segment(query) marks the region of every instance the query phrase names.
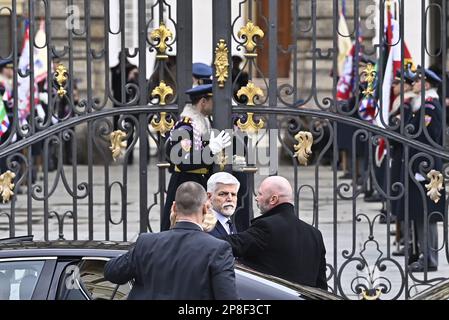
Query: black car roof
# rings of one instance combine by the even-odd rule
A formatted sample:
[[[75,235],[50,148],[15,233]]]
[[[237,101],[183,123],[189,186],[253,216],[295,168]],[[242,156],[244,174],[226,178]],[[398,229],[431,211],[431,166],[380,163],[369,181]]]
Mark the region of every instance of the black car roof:
[[[92,256],[109,257],[118,255],[128,250],[132,243],[128,242],[102,241],[82,241],[78,240],[74,241],[60,240],[62,241],[22,241],[6,243],[0,243],[0,258],[28,257],[43,256],[81,256],[79,255]]]

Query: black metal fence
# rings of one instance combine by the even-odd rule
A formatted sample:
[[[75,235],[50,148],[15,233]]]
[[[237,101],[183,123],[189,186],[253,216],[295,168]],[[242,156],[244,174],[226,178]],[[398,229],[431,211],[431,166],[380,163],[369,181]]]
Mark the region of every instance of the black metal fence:
[[[268,175],[280,172],[279,160],[293,183],[298,216],[303,195],[311,193],[312,224],[322,230],[328,245],[328,277],[330,290],[347,297],[381,294],[391,299],[408,298],[416,286],[431,285],[444,278],[444,274],[427,272],[432,268],[427,258],[436,253],[440,255],[439,268],[443,271],[449,259],[447,209],[443,182],[449,178],[445,99],[439,99],[440,107],[433,105],[432,114],[427,113],[428,96],[424,87],[425,71],[409,63],[405,41],[392,42],[383,31],[390,25],[388,15],[380,14],[391,9],[399,27],[399,40],[404,38],[405,6],[422,6],[422,39],[421,60],[414,63],[426,67],[426,56],[436,63],[443,81],[439,89],[441,98],[446,96],[446,48],[447,3],[443,1],[425,6],[425,2],[383,1],[378,5],[370,1],[346,1],[346,18],[352,32],[345,34],[340,29],[342,1],[288,1],[290,43],[281,45],[279,27],[283,0],[237,1],[212,0],[213,37],[214,59],[214,127],[221,130],[236,127],[248,134],[250,143],[261,149],[264,141],[269,160],[266,164]],[[119,0],[119,30],[111,30],[111,1],[13,1],[0,12],[8,17],[11,45],[4,59],[11,59],[10,74],[2,73],[6,114],[10,123],[2,132],[0,149],[2,205],[0,215],[0,226],[7,235],[36,234],[45,239],[112,239],[111,228],[120,227],[120,240],[129,240],[129,234],[152,231],[149,215],[164,208],[168,164],[164,155],[166,135],[188,101],[184,92],[192,86],[192,1],[140,1],[134,10],[138,28],[138,48],[126,48],[126,2]],[[390,54],[398,46],[400,55],[400,95],[395,118],[381,100]],[[350,96],[341,99],[338,49],[342,37],[351,39],[353,66],[365,65],[352,74]],[[442,24],[436,51],[429,51],[426,36],[429,12]],[[249,212],[252,217],[256,162],[246,152],[248,166],[240,169],[247,175]],[[350,209],[349,243],[340,243],[338,227],[343,203]],[[405,257],[393,257],[390,231],[395,216],[398,223],[396,233],[401,231]],[[413,106],[406,92],[406,79],[412,72],[415,81],[424,86],[415,97],[417,109],[410,113]],[[121,37],[120,63],[112,69],[108,50],[111,36]],[[364,208],[363,197],[376,192],[384,203],[383,211],[375,214]],[[243,61],[242,71],[231,76],[231,47],[236,44]],[[129,216],[129,189],[138,183],[138,217]],[[342,145],[346,144],[350,182],[339,179]],[[412,273],[408,264],[420,252],[424,258],[424,273]],[[366,30],[367,12],[377,12],[377,30]],[[290,76],[280,79],[278,69],[280,57],[286,57]],[[331,72],[328,95],[321,85],[326,62]],[[148,53],[157,55],[152,77],[146,75]],[[18,40],[29,26],[29,50],[24,50]],[[138,150],[138,163],[135,177],[130,173],[128,163]],[[325,171],[330,171],[330,194],[322,195]],[[54,196],[62,191],[70,201],[61,203]],[[437,247],[431,237],[437,229],[441,230]],[[371,46],[367,39],[377,34],[379,41]],[[248,82],[237,88],[239,80],[247,74]],[[136,57],[139,66],[135,68],[127,60]],[[310,172],[309,180],[298,177],[305,172]],[[56,236],[51,229],[55,222],[59,228]],[[412,217],[410,213],[414,207],[422,208]],[[327,216],[330,228],[320,222]],[[360,227],[369,232],[360,238]],[[150,153],[150,145],[157,149],[155,156]],[[72,29],[67,23],[79,19]],[[176,47],[176,65],[171,60]],[[329,47],[318,47],[326,39]],[[385,227],[375,223],[384,218]],[[41,30],[46,37],[34,37]],[[225,162],[224,169],[231,170],[231,165]],[[82,89],[75,79],[84,81]],[[323,198],[329,205],[323,210]],[[378,152],[384,159],[379,165]],[[374,11],[365,10],[375,4]],[[113,176],[118,167],[121,174]]]

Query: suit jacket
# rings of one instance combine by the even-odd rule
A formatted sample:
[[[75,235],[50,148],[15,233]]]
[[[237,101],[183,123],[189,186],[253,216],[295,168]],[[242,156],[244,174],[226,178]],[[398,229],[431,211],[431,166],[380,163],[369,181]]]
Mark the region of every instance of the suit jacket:
[[[217,222],[213,230],[209,232],[209,234],[217,238],[222,238],[228,235],[227,231],[225,229],[218,219]],[[232,224],[233,233],[237,233],[237,228],[236,230],[235,224]]]
[[[186,222],[178,222],[173,229],[158,233],[148,233],[140,235],[134,247],[125,254],[111,260],[105,265],[104,273],[106,279],[114,283],[123,284],[130,280],[135,279],[133,287],[127,299],[177,299],[181,300],[194,299],[237,299],[235,282],[234,259],[230,245],[226,242],[215,238],[204,232],[194,223]]]
[[[297,218],[295,214],[293,205],[285,203],[274,208],[262,215],[252,220],[252,224],[246,231],[233,235],[229,235],[223,238],[231,244],[234,255],[242,263],[258,271],[276,276],[293,282],[327,290],[325,248],[321,232],[315,228]]]

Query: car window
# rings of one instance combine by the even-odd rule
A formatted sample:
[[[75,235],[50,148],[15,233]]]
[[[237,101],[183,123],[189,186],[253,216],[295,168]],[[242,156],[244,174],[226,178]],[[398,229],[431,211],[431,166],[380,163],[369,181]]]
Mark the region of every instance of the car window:
[[[91,259],[84,259],[79,266],[81,283],[89,292],[93,299],[98,300],[121,300],[126,299],[131,289],[130,284],[118,285],[112,283],[104,279],[104,267],[107,261]]]
[[[64,276],[60,281],[58,293],[58,299],[67,300],[84,300],[88,299],[99,300],[119,300],[126,299],[131,288],[130,284],[120,285],[114,284],[104,279],[104,266],[107,261],[96,259],[86,258],[73,264],[68,265],[63,272]]]
[[[0,300],[29,300],[31,299],[37,283],[42,271],[45,261],[11,261],[1,262],[0,260]]]

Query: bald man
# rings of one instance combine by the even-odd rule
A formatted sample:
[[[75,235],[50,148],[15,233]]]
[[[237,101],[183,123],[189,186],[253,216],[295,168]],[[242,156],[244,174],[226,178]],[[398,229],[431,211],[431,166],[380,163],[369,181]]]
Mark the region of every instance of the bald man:
[[[321,232],[317,229],[297,218],[293,204],[293,192],[290,184],[285,178],[278,176],[273,176],[265,179],[260,185],[256,199],[258,207],[262,215],[252,220],[251,225],[246,231],[222,238],[231,244],[234,256],[242,263],[258,271],[300,284],[321,288],[327,291],[325,249]]]

